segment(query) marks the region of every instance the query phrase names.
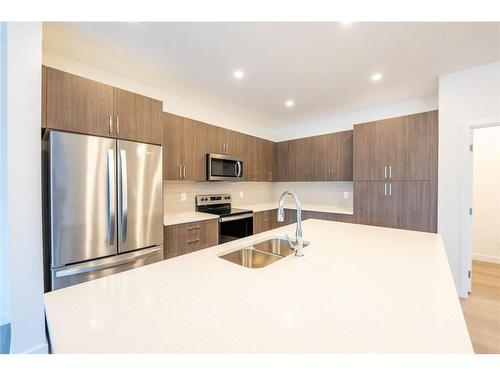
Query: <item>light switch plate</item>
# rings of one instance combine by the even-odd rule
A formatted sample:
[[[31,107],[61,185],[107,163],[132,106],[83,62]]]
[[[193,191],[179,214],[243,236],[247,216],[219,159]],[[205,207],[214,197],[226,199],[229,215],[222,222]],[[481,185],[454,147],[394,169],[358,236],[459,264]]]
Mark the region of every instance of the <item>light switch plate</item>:
[[[240,191],[239,193],[239,197],[242,198],[244,197],[244,191]]]
[[[349,192],[344,192],[344,199],[349,199]]]
[[[183,192],[182,194],[181,192],[181,201],[186,201],[187,199],[187,194]]]

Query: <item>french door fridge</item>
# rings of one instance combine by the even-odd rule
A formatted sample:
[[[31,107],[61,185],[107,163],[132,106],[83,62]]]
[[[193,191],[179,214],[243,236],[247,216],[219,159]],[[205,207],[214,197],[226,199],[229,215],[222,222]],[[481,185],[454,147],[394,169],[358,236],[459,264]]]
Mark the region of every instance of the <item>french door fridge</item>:
[[[45,138],[46,144],[47,171],[46,192],[47,207],[46,246],[50,255],[50,289],[53,290],[112,274],[163,259],[162,147],[128,141],[54,131],[49,131]]]

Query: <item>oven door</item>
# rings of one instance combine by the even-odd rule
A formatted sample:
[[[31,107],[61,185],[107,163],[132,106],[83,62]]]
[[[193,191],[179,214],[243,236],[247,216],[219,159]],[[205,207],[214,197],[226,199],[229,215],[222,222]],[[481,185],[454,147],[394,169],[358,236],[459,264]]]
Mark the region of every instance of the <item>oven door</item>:
[[[236,180],[241,180],[243,177],[243,159],[239,157],[217,154],[207,154],[207,181]]]
[[[238,215],[222,217],[219,220],[219,244],[224,243],[249,236],[253,234],[253,213],[247,213]]]

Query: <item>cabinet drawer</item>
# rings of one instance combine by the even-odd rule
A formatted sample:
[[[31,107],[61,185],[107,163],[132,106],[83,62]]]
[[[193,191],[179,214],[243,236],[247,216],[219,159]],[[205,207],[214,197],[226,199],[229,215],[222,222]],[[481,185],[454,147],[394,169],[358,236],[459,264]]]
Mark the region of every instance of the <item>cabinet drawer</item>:
[[[165,259],[170,258],[217,245],[218,243],[218,219],[210,219],[212,220],[201,221],[183,224],[173,225],[164,227],[164,239]]]

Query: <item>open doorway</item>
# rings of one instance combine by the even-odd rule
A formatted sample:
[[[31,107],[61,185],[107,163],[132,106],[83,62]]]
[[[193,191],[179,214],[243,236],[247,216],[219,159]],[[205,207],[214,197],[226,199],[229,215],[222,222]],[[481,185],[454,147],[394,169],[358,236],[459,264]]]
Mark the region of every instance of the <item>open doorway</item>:
[[[500,123],[477,127],[471,129],[471,143],[470,150],[472,170],[468,174],[471,180],[471,200],[470,219],[468,227],[470,241],[468,241],[470,269],[469,299],[461,301],[468,328],[476,353],[500,353]]]

